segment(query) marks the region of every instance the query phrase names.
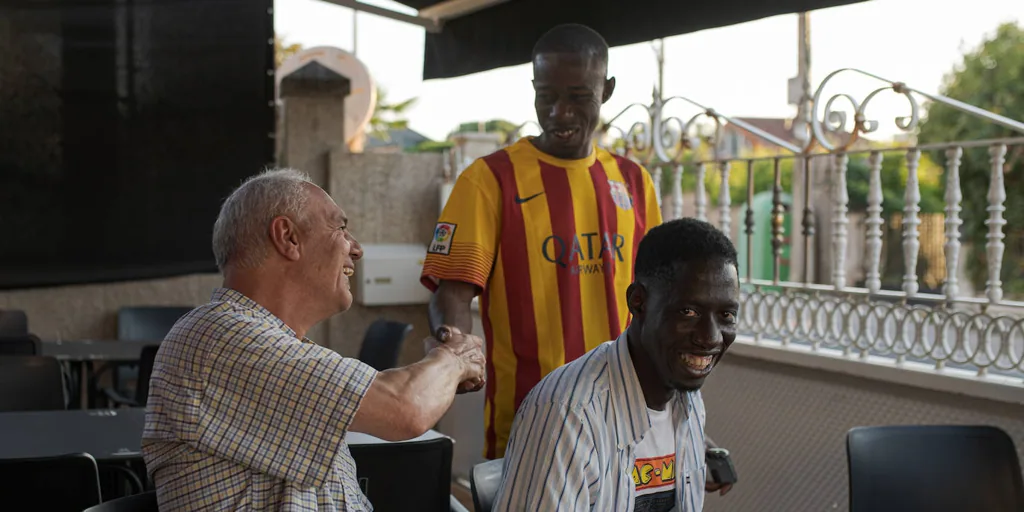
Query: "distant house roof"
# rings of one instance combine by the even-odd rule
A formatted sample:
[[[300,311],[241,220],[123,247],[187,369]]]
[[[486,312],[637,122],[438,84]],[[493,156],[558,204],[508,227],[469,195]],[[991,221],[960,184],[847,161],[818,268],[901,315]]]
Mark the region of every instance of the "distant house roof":
[[[381,149],[392,149],[405,150],[414,147],[423,142],[430,140],[429,138],[411,129],[402,129],[388,130],[389,140],[385,140],[368,134],[365,147],[366,150]]]
[[[792,128],[792,120],[785,118],[762,118],[738,117],[737,119],[780,139],[795,144],[799,143],[793,133]],[[751,139],[757,136],[750,135]],[[767,141],[759,141],[765,143]]]
[[[775,137],[798,146],[804,144],[793,134],[793,120],[786,118],[771,118],[737,117],[736,119],[750,125]],[[773,144],[736,126],[727,125],[725,129],[739,133],[754,145],[774,147]],[[849,138],[851,133],[844,131],[838,131],[830,130],[825,126],[828,136],[844,144]],[[858,142],[869,142],[863,135],[858,138]]]

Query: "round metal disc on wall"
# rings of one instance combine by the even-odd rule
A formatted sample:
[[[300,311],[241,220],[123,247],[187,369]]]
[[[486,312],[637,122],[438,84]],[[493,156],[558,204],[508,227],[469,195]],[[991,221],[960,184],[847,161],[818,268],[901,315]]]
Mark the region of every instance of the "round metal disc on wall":
[[[351,85],[350,95],[345,99],[345,126],[346,142],[350,144],[364,133],[366,127],[370,121],[377,101],[376,86],[365,65],[350,53],[339,48],[327,46],[319,46],[300,51],[286,59],[276,71],[276,97],[280,100],[280,86],[282,78],[299,69],[311,61],[315,61],[348,79]]]

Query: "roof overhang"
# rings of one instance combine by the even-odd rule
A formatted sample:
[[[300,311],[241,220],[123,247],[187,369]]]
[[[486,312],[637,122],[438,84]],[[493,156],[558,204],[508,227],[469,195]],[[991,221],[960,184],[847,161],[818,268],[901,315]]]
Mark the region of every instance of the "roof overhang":
[[[373,14],[387,18],[405,22],[423,27],[428,33],[440,33],[446,21],[462,17],[511,0],[446,0],[438,2],[418,10],[417,16],[369,4],[355,0],[322,0],[328,3],[346,7],[359,11]]]
[[[863,0],[633,0],[626,2],[610,0],[397,0],[402,4],[417,10],[417,14],[413,15],[372,5],[356,0],[323,0],[330,3],[417,25],[426,28],[423,79],[448,78],[529,62],[534,43],[544,32],[561,23],[579,23],[589,26],[604,36],[610,46],[620,46],[712,28],[726,26],[782,14],[801,12],[867,1]]]

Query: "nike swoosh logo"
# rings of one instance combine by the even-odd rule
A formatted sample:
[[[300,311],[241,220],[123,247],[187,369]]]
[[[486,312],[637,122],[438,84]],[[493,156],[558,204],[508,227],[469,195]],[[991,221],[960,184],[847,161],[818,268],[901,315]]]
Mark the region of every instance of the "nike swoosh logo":
[[[544,194],[544,192],[540,192],[538,193],[525,198],[522,198],[517,195],[515,198],[516,203],[518,204],[522,204],[527,202],[543,194]]]

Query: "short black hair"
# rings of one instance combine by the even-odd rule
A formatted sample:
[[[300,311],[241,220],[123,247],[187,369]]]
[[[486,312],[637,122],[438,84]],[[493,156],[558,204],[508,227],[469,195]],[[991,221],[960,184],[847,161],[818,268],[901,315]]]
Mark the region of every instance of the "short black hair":
[[[535,59],[539,54],[556,53],[567,53],[596,58],[600,63],[608,64],[608,44],[600,34],[587,26],[580,24],[561,24],[549,30],[537,40],[533,49],[531,59]]]
[[[635,261],[635,275],[638,280],[656,279],[669,282],[674,281],[679,264],[694,262],[723,261],[738,267],[737,252],[733,244],[725,234],[710,223],[692,218],[684,218],[666,222],[651,229],[641,240]]]

